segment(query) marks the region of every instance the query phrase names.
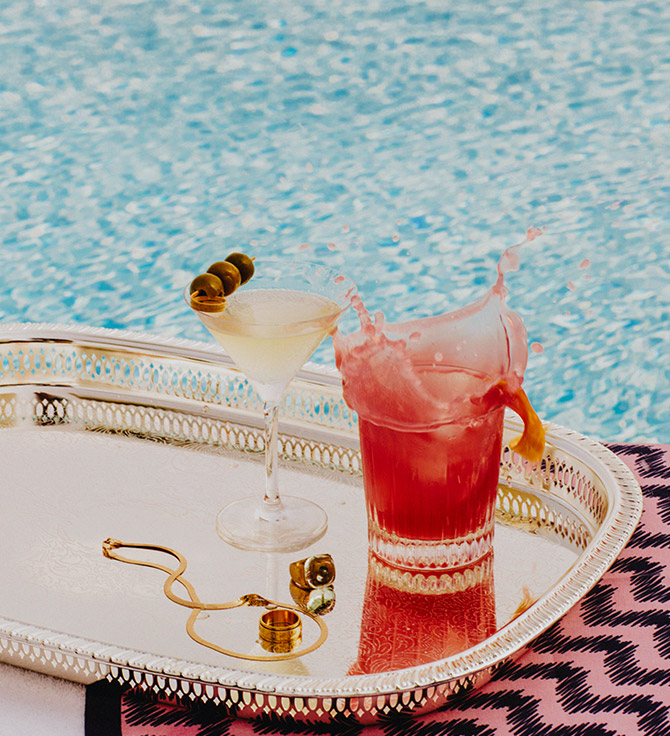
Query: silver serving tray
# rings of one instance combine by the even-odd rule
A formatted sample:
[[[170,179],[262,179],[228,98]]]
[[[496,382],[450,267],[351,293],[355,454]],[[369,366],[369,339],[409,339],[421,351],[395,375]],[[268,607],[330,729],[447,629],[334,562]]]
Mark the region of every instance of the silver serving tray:
[[[249,385],[218,347],[102,329],[25,324],[0,326],[0,444],[3,467],[0,503],[4,531],[0,539],[0,661],[83,683],[108,678],[173,696],[213,701],[246,718],[269,712],[306,720],[352,719],[367,723],[394,712],[433,710],[464,690],[479,686],[565,613],[598,581],[625,545],[641,517],[641,490],[626,466],[600,444],[567,429],[548,424],[546,454],[542,465],[532,466],[510,451],[507,443],[521,428],[513,416],[506,420],[493,563],[470,578],[466,575],[392,575],[369,564],[355,415],[344,404],[336,372],[309,364],[292,383],[281,413],[281,490],[315,498],[329,513],[329,528],[323,540],[301,553],[272,555],[234,550],[216,536],[215,514],[227,500],[262,490],[263,474],[260,408]],[[330,636],[321,648],[298,659],[266,663],[234,659],[198,645],[186,635],[187,610],[170,603],[163,594],[164,575],[152,569],[122,564],[102,557],[101,544],[109,536],[126,542],[164,545],[179,550],[188,560],[187,576],[203,601],[223,602],[252,592],[290,603],[288,563],[299,557],[329,551],[337,564],[336,606],[326,617]],[[431,631],[443,631],[448,622],[439,618],[420,636],[389,630],[379,640],[378,672],[353,675],[378,614],[368,581],[376,575],[401,594],[405,614],[415,606],[420,617],[438,592],[454,601],[486,575],[495,611],[494,629],[481,642],[463,638],[465,649],[436,660]],[[257,641],[258,607],[213,612],[198,622],[202,634],[226,648],[264,655]],[[400,648],[410,657],[398,668],[396,656]],[[306,620],[306,639],[314,635]]]

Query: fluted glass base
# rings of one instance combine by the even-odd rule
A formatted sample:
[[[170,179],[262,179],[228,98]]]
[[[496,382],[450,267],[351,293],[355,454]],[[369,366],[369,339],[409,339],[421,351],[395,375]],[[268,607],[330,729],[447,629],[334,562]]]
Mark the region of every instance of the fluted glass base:
[[[222,539],[233,546],[242,549],[271,552],[288,552],[304,549],[322,537],[327,529],[327,515],[319,506],[308,500],[290,496],[283,496],[276,507],[265,505],[256,497],[248,497],[232,503],[221,509],[216,519],[217,531]]]
[[[383,530],[376,522],[369,520],[368,536],[371,551],[382,560],[392,565],[417,571],[436,571],[453,569],[472,564],[486,555],[492,549],[494,528],[493,519],[490,523],[465,537],[443,540],[431,540],[407,539]]]

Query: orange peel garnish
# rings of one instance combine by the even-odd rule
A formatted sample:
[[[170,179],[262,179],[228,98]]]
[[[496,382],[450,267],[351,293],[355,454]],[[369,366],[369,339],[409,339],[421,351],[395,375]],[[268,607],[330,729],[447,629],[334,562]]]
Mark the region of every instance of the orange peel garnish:
[[[510,448],[530,461],[536,462],[542,460],[545,444],[545,432],[543,424],[536,413],[523,389],[520,388],[508,395],[507,405],[524,421],[524,430],[521,436],[514,439],[510,442]]]
[[[543,425],[522,388],[511,391],[507,381],[501,380],[490,389],[485,396],[483,400],[490,400],[494,398],[513,410],[523,420],[524,430],[521,436],[513,439],[510,443],[510,448],[530,461],[535,462],[542,460],[545,444],[545,431]]]

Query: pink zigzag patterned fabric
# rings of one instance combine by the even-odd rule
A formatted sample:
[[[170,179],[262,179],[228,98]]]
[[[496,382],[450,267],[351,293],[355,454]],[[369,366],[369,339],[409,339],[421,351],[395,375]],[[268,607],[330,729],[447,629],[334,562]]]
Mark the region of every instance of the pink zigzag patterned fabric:
[[[527,736],[670,736],[670,446],[614,445],[609,446],[629,465],[642,485],[645,501],[642,520],[625,550],[595,588],[559,622],[537,639],[529,650],[515,662],[505,665],[487,685],[447,708],[422,716],[395,716],[367,728],[350,721],[321,724],[290,723],[268,716],[252,721],[237,720],[212,706],[188,707],[163,702],[135,690],[122,691],[108,682],[90,685],[87,696],[87,736],[318,736],[492,736],[499,734]]]

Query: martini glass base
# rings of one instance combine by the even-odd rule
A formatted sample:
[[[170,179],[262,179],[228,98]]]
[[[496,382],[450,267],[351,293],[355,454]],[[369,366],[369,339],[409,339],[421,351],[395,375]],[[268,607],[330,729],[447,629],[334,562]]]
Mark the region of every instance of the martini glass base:
[[[317,541],[324,535],[327,528],[327,514],[319,506],[305,499],[289,496],[282,496],[280,505],[277,510],[265,508],[257,497],[243,498],[224,507],[217,515],[217,532],[222,539],[231,545],[240,549],[270,552],[291,552],[303,549]]]

